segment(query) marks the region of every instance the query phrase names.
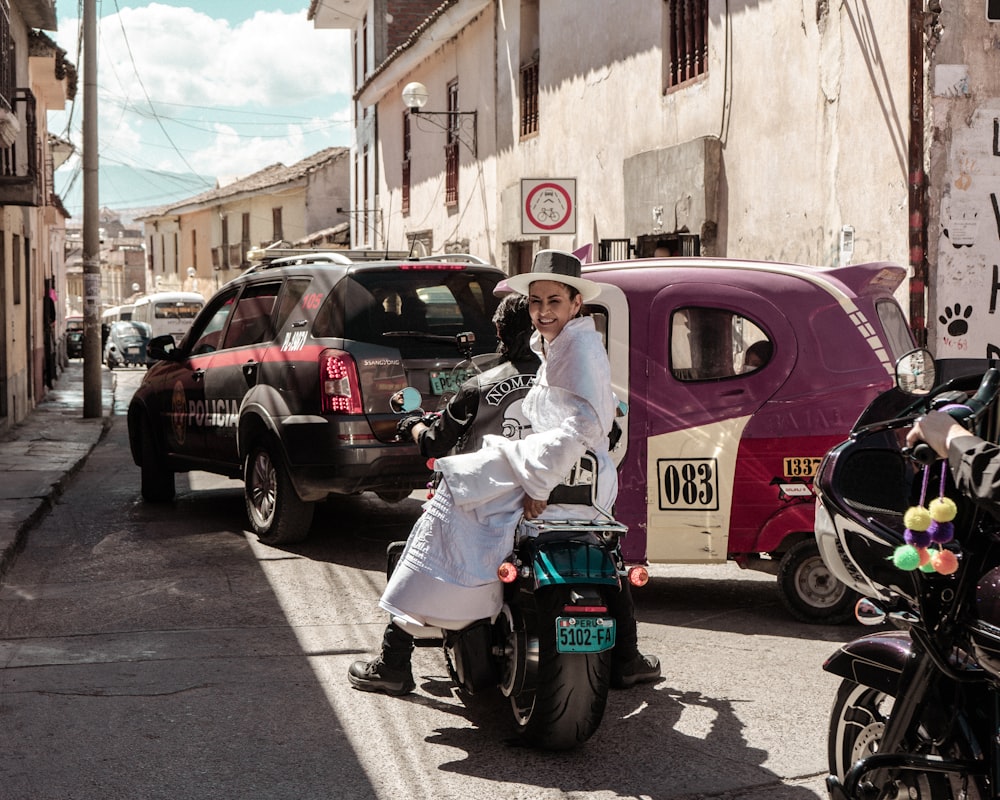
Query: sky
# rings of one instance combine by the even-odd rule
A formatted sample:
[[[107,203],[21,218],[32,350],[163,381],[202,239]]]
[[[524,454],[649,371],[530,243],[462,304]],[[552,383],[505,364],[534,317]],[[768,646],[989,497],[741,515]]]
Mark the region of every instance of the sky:
[[[350,144],[351,59],[349,31],[316,30],[307,18],[309,0],[201,0],[150,2],[131,0],[96,0],[99,191],[102,206],[146,207],[166,204],[214,187],[216,178],[226,182],[279,162],[288,165],[325,148]],[[80,0],[57,0],[58,32],[48,32],[78,69],[79,83],[75,101],[64,111],[48,113],[49,132],[69,139],[81,150],[84,88],[79,39]],[[56,172],[56,187],[74,218],[80,216],[80,158],[74,157]],[[162,180],[128,179],[129,170],[114,170],[114,180],[127,186],[108,184],[101,179],[109,165],[119,165],[162,174]]]

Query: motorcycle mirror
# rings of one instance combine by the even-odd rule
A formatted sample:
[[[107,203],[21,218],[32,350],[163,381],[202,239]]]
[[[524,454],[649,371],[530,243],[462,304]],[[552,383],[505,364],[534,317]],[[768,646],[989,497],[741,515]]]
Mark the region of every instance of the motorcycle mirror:
[[[905,354],[897,361],[895,373],[897,387],[903,392],[913,395],[921,395],[929,393],[935,385],[936,379],[936,369],[934,359],[930,352],[924,349],[916,349]]]
[[[415,411],[420,408],[421,402],[421,395],[419,391],[412,387],[406,387],[390,397],[390,407],[394,413],[407,413]]]

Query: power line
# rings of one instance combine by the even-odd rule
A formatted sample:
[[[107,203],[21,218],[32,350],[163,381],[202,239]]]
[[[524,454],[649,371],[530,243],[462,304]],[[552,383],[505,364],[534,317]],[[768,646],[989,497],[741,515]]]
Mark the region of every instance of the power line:
[[[160,129],[173,147],[178,156],[191,173],[195,173],[194,169],[176,146],[156,112],[137,67],[124,24],[121,15],[118,0],[114,0],[115,7],[128,55],[138,82]]]

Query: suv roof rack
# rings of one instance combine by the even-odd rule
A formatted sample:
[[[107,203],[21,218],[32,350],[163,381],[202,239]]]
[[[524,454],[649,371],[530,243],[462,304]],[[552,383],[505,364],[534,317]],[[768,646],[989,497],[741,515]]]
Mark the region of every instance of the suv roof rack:
[[[411,257],[405,260],[423,262],[463,263],[468,263],[482,265],[491,265],[491,263],[477,256],[466,253],[446,253],[437,255],[415,257]]]

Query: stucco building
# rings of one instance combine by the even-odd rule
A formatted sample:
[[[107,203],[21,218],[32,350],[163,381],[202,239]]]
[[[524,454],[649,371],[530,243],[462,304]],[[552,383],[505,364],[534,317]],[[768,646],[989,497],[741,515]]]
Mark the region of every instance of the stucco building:
[[[401,14],[399,0],[312,0],[308,14],[317,28],[347,28],[354,40],[355,140],[352,149],[352,206],[355,210],[352,247],[472,252],[513,272],[525,270],[538,248],[588,249],[593,259],[647,257],[660,241],[674,254],[699,254],[820,264],[886,259],[924,269],[924,252],[915,249],[911,220],[925,218],[912,182],[924,178],[925,153],[911,148],[911,108],[922,103],[923,86],[913,81],[913,31],[923,37],[923,13],[914,18],[913,3],[690,0],[574,0],[450,0],[404,4],[423,18]],[[906,283],[899,298],[923,325],[923,288]],[[413,113],[403,101],[403,89],[415,81],[427,88],[425,107]],[[922,42],[916,56],[922,78]]]
[[[0,338],[0,431],[20,422],[41,398],[59,369],[58,334],[64,311],[59,292],[65,283],[63,252],[66,212],[53,189],[53,175],[59,142],[49,137],[46,126],[47,110],[61,108],[75,95],[77,78],[75,67],[66,60],[65,53],[43,31],[56,31],[56,13],[54,0],[14,0],[0,4],[0,125],[0,319],[5,334]]]
[[[183,290],[199,292],[207,296],[248,267],[250,250],[283,243],[289,245],[304,241],[311,235],[346,222],[350,217],[348,148],[330,147],[289,166],[274,164],[244,178],[184,200],[151,210],[137,219],[143,223],[147,264],[147,291]]]

